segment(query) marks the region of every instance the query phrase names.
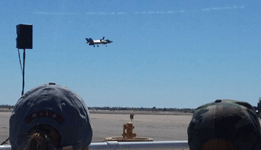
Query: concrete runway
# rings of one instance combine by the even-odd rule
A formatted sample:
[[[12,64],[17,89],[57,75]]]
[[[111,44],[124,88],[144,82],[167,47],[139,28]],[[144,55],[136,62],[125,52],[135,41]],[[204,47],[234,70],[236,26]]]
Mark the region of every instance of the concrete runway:
[[[187,140],[187,127],[190,121],[192,116],[191,114],[181,115],[182,114],[174,115],[155,115],[149,113],[145,114],[135,114],[133,122],[134,126],[135,126],[134,131],[137,135],[137,138],[142,137],[153,138],[154,141],[166,141],[183,140]],[[118,114],[90,113],[91,122],[93,130],[93,137],[92,142],[103,142],[104,138],[109,137],[117,137],[122,135],[123,129],[123,124],[130,122],[130,114]],[[12,112],[0,112],[0,143],[7,139],[9,135],[9,118]],[[9,142],[6,144],[10,144]]]
[[[115,115],[115,112],[106,112],[108,111],[98,112],[94,111],[94,112],[90,111],[90,118],[93,130],[93,135],[92,142],[103,142],[104,138],[109,137],[118,137],[122,135],[123,129],[123,124],[130,122],[130,113],[135,113],[133,124],[135,126],[134,131],[137,135],[137,138],[144,137],[151,138],[155,141],[173,141],[177,140],[179,141],[183,140],[187,140],[187,128],[193,114],[185,113],[187,114],[175,113],[170,114],[168,113],[153,113],[149,112],[145,113],[133,112],[123,112],[125,113],[117,112]],[[12,112],[0,112],[0,143],[7,139],[9,135],[9,118]],[[8,140],[7,144],[10,144]]]

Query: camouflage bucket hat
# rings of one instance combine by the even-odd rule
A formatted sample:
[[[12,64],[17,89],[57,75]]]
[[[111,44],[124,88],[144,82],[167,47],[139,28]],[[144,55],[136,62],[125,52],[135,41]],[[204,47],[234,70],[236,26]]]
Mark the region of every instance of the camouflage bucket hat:
[[[217,139],[224,140],[232,142],[236,150],[245,150],[249,149],[254,150],[261,150],[260,143],[261,136],[260,131],[260,124],[254,109],[251,105],[245,102],[238,101],[232,100],[216,100],[215,102],[209,103],[199,107],[195,110],[190,123],[187,130],[188,134],[188,142],[190,149],[197,150],[201,150],[203,145],[208,141],[212,139]]]

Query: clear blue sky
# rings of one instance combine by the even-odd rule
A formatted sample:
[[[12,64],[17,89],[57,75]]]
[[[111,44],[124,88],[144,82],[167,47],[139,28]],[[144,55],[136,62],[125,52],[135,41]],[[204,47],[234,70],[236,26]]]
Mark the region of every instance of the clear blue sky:
[[[261,2],[257,0],[203,0],[199,1],[189,0],[131,0],[127,1],[117,0],[77,0],[73,1],[63,0],[48,0],[40,1],[26,0],[22,1],[16,0],[0,0],[0,44],[1,48],[0,61],[0,104],[7,104],[14,105],[21,95],[22,85],[22,76],[18,58],[18,51],[16,47],[16,24],[33,24],[33,50],[26,50],[25,83],[25,92],[41,84],[53,82],[69,87],[83,98],[88,106],[133,107],[141,107],[194,108],[217,99],[233,99],[246,101],[255,106],[261,94],[261,6]],[[104,36],[114,42],[107,46],[93,47],[86,44],[85,38],[99,39]]]

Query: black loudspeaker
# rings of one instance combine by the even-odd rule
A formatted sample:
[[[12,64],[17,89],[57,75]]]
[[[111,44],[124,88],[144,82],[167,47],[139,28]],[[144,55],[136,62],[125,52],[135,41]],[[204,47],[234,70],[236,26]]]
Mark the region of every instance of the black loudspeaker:
[[[32,33],[32,25],[31,25],[20,24],[16,26],[17,30],[17,40],[16,38],[17,43],[16,47],[19,49],[32,49],[32,44],[33,46],[32,42],[33,38]]]

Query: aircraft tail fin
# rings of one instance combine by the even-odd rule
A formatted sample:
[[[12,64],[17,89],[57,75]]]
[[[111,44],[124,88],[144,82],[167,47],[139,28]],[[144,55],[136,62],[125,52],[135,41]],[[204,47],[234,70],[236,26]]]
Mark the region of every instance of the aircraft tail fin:
[[[92,38],[85,38],[88,44],[89,43],[93,43],[93,42]]]

